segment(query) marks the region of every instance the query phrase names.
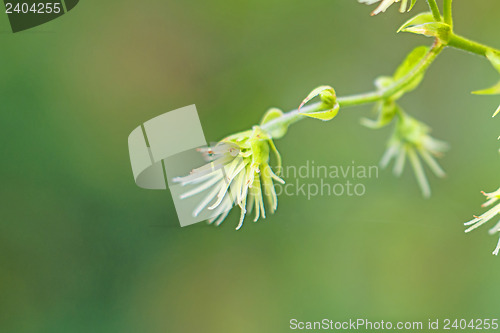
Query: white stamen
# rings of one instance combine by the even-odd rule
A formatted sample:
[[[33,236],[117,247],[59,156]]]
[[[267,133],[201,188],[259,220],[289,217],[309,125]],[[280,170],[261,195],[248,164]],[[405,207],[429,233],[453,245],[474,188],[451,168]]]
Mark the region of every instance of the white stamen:
[[[392,158],[397,154],[398,150],[396,146],[392,145],[385,151],[380,163],[381,168],[385,169],[389,163]]]
[[[434,173],[437,176],[443,178],[447,175],[437,162],[429,153],[429,152],[424,149],[420,148],[419,152],[423,159]]]
[[[399,153],[396,160],[393,172],[396,176],[400,176],[402,173],[404,168],[406,156],[406,150],[404,146],[401,146]]]
[[[500,250],[500,238],[497,244],[497,246],[493,253],[493,254],[497,256],[499,254]]]
[[[414,149],[410,148],[409,150],[408,148],[408,154],[409,158],[414,170],[417,180],[422,191],[422,193],[425,198],[429,198],[431,194],[431,192],[430,187],[420,161]]]
[[[222,179],[222,172],[219,171],[219,175],[217,175],[213,176],[213,178],[201,185],[191,190],[180,195],[180,198],[183,199],[187,198],[202,192],[207,189],[211,187],[215,184]]]
[[[494,227],[489,230],[489,234],[493,235],[494,234],[498,232],[500,232],[500,220]]]
[[[500,204],[497,204],[497,205],[485,213],[475,219],[471,221],[466,225],[473,225],[465,231],[467,233],[471,231],[476,229],[486,223],[490,220],[496,215],[500,212]],[[474,221],[474,224],[470,223]]]
[[[216,196],[219,190],[218,187],[215,187],[200,203],[194,210],[193,213],[193,217],[197,217],[201,212]]]

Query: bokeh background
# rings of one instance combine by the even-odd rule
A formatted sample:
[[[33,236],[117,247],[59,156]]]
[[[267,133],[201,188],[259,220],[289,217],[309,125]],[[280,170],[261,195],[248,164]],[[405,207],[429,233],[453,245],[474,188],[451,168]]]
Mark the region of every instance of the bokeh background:
[[[360,318],[397,321],[454,318],[498,318],[500,259],[491,255],[498,238],[487,235],[487,227],[465,236],[463,223],[482,211],[480,190],[495,190],[499,184],[498,121],[490,119],[499,98],[473,96],[469,92],[494,84],[499,76],[485,59],[449,49],[434,63],[421,87],[401,101],[409,113],[433,126],[433,136],[448,141],[453,149],[440,161],[449,174],[443,181],[429,175],[433,191],[432,199],[423,199],[409,168],[399,180],[382,170],[379,178],[366,181],[367,193],[362,197],[280,197],[278,213],[258,223],[247,223],[239,233],[234,230],[239,213],[233,213],[220,228],[200,224],[180,229],[169,191],[142,191],[133,181],[127,147],[127,135],[141,123],[159,114],[195,103],[209,142],[256,124],[269,106],[292,109],[316,86],[329,83],[341,96],[370,90],[376,76],[392,73],[407,52],[417,45],[432,43],[424,37],[394,33],[408,17],[391,8],[385,15],[369,17],[371,9],[352,0],[152,1],[107,1],[87,0],[63,17],[32,30],[12,35],[6,15],[0,20],[1,102],[0,268],[0,332],[289,332],[289,319],[307,320]],[[373,131],[359,126],[359,118],[371,115],[371,106],[344,109],[333,122],[304,121],[293,126],[286,137],[276,142],[286,165],[301,165],[307,160],[326,165],[377,165],[392,129]],[[500,46],[497,27],[500,2],[491,0],[455,3],[456,30],[488,44]],[[413,13],[426,9],[421,0]]]

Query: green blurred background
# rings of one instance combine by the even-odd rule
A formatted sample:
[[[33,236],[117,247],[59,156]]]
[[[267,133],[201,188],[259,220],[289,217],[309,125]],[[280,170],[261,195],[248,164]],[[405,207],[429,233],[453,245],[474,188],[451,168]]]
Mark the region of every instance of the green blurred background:
[[[0,114],[2,151],[0,198],[0,332],[289,332],[289,319],[308,320],[362,318],[399,321],[435,318],[498,318],[500,259],[491,255],[498,238],[487,235],[487,226],[465,236],[463,223],[482,211],[480,190],[495,190],[499,184],[498,121],[490,119],[499,98],[473,96],[469,92],[495,83],[498,75],[484,59],[447,49],[429,71],[421,87],[401,101],[408,112],[434,127],[433,136],[448,141],[453,149],[440,161],[449,174],[443,181],[429,175],[434,195],[429,201],[422,198],[409,168],[399,180],[388,169],[366,183],[367,193],[362,197],[280,197],[278,213],[258,223],[247,223],[240,232],[234,231],[238,213],[231,214],[220,229],[202,224],[180,229],[169,191],[142,191],[133,181],[127,146],[127,135],[141,123],[159,114],[195,103],[209,142],[256,124],[269,106],[292,109],[317,85],[330,84],[342,95],[371,90],[376,76],[390,74],[413,46],[432,43],[423,37],[395,33],[397,27],[409,17],[392,8],[384,15],[369,17],[371,9],[352,0],[152,1],[108,1],[86,0],[65,16],[27,32],[11,34],[6,15],[0,22],[2,77]],[[276,142],[286,165],[303,165],[307,159],[323,165],[378,164],[391,130],[373,131],[359,126],[359,118],[370,115],[371,106],[344,109],[333,122],[304,121],[292,127],[286,137]],[[476,2],[456,1],[456,31],[498,47],[500,1],[489,0]],[[425,2],[419,1],[414,12],[425,10]]]

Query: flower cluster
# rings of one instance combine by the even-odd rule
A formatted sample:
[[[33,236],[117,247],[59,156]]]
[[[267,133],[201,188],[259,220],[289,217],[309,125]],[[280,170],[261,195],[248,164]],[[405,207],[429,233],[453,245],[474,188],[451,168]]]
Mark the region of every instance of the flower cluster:
[[[191,190],[184,193],[180,198],[186,198],[203,192],[208,191],[205,197],[193,211],[193,216],[197,216],[205,209],[213,211],[208,223],[213,223],[217,226],[221,224],[235,205],[240,207],[241,213],[237,231],[242,227],[246,213],[255,210],[254,223],[261,217],[265,218],[264,197],[267,201],[269,210],[272,214],[277,208],[277,198],[273,181],[284,183],[284,181],[274,173],[269,164],[270,150],[275,153],[278,163],[278,172],[281,167],[281,159],[270,136],[257,125],[253,129],[232,135],[222,140],[213,147],[200,149],[209,163],[192,171],[190,175],[172,179],[183,186],[190,185],[194,186]]]
[[[487,200],[481,207],[489,207],[494,204],[496,205],[483,214],[479,216],[475,216],[471,221],[465,223],[465,225],[470,227],[464,231],[467,233],[472,231],[486,223],[496,216],[500,213],[500,203],[496,203],[500,198],[500,188],[497,191],[490,193],[481,192],[486,196]],[[500,221],[488,232],[491,234],[500,233]],[[500,251],[500,238],[495,250],[493,253],[494,255],[498,255]]]
[[[384,12],[393,4],[399,2],[401,2],[400,10],[401,14],[407,10],[411,10],[416,1],[417,0],[412,0],[409,9],[408,9],[408,0],[357,0],[361,3],[364,3],[370,5],[374,4],[378,2],[381,2],[377,8],[373,11],[371,15],[376,15],[382,12]]]
[[[430,130],[428,126],[405,114],[400,112],[394,133],[389,141],[387,149],[381,161],[381,167],[385,168],[393,158],[395,160],[394,169],[394,174],[398,176],[402,174],[407,156],[412,166],[414,172],[424,197],[429,197],[431,193],[430,187],[423,167],[419,155],[437,177],[444,177],[446,174],[434,158],[440,156],[448,149],[448,145],[444,142],[435,139],[429,135]]]

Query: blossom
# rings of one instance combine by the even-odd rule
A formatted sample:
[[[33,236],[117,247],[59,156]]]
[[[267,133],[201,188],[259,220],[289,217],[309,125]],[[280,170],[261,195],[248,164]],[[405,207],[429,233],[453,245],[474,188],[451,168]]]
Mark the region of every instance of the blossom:
[[[371,5],[378,2],[381,2],[377,8],[371,13],[372,16],[384,12],[393,4],[399,2],[401,2],[400,11],[402,13],[406,11],[408,7],[408,0],[357,0],[361,3],[364,3],[368,5]],[[408,10],[412,10],[411,9],[416,1],[414,0],[413,0]]]
[[[213,211],[208,222],[218,226],[224,221],[232,208],[236,205],[240,206],[241,213],[237,231],[242,227],[246,213],[255,210],[254,223],[261,217],[265,218],[264,196],[267,201],[269,212],[274,213],[277,208],[277,197],[274,187],[274,181],[284,184],[284,181],[274,173],[269,164],[269,152],[273,151],[278,162],[278,172],[281,167],[281,159],[270,136],[258,126],[254,126],[253,129],[232,135],[222,140],[213,147],[199,149],[209,163],[192,171],[188,176],[175,178],[172,180],[184,186],[189,185],[195,185],[192,189],[182,194],[180,198],[187,198],[202,192],[209,191],[205,197],[193,211],[193,217],[197,216],[205,209]]]
[[[480,216],[474,216],[474,219],[468,222],[464,223],[465,226],[469,226],[469,228],[465,230],[466,233],[470,232],[481,226],[489,221],[500,213],[500,203],[496,202],[500,199],[500,187],[497,191],[489,193],[481,192],[486,196],[487,200],[481,207],[488,207],[496,203],[498,203],[496,205]],[[489,233],[491,234],[500,233],[500,221],[494,227],[490,229]],[[494,255],[498,255],[500,251],[500,239],[495,250],[493,253]]]
[[[406,156],[409,159],[424,197],[429,197],[431,193],[430,187],[423,167],[420,158],[423,160],[436,176],[441,177],[445,177],[445,173],[434,157],[440,157],[448,148],[447,144],[430,136],[430,131],[429,127],[413,118],[402,113],[399,118],[394,132],[388,144],[388,148],[384,154],[380,164],[382,168],[386,167],[393,158],[395,161],[393,173],[397,176],[401,175],[405,166]]]

